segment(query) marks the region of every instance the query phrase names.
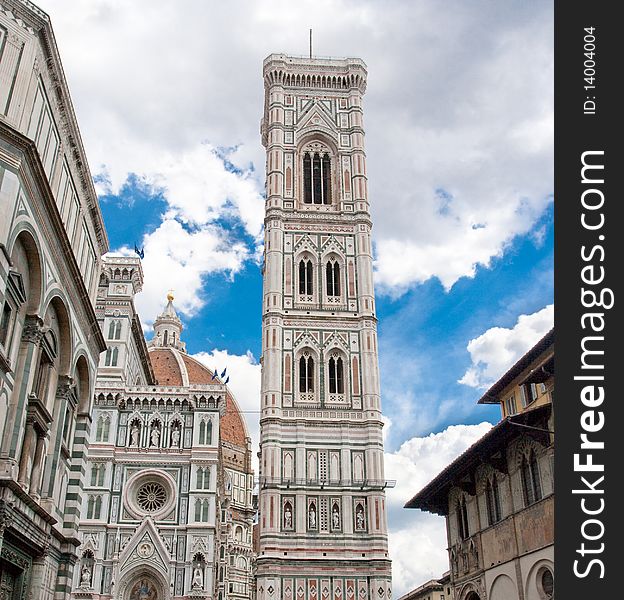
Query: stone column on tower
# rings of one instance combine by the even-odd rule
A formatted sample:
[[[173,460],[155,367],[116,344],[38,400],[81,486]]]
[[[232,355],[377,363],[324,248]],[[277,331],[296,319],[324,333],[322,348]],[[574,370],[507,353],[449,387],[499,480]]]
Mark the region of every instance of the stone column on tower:
[[[388,559],[383,450],[371,236],[362,110],[367,74],[365,62],[357,58],[335,59],[302,58],[272,53],[264,62],[265,98],[261,132],[267,155],[266,170],[265,256],[262,319],[262,362],[259,548],[257,563],[257,600],[389,599],[391,595],[391,567]]]

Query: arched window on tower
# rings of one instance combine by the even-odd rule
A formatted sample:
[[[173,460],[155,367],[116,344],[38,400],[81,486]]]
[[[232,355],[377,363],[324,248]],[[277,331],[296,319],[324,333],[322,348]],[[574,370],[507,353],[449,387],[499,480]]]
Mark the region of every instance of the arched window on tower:
[[[303,179],[304,195],[303,200],[305,204],[327,205],[331,204],[331,160],[327,152],[311,152],[309,151],[304,153],[303,162]]]
[[[336,357],[332,356],[329,360],[329,390],[330,394],[344,394],[344,378],[343,361],[340,356]]]
[[[313,267],[311,259],[302,259],[299,263],[299,294],[309,296],[313,295]]]
[[[326,265],[326,285],[328,297],[340,297],[340,266],[338,260],[329,260]]]
[[[309,355],[302,355],[299,361],[299,391],[302,393],[310,393],[314,391],[314,359]]]
[[[168,330],[166,330],[164,331],[163,344],[166,346],[168,342]]]

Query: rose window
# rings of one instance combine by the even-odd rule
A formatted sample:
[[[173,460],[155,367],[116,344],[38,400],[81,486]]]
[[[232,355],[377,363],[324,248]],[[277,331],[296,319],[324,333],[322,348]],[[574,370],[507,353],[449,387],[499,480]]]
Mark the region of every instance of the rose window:
[[[148,512],[153,512],[157,511],[163,507],[167,500],[167,494],[165,488],[160,483],[154,482],[148,482],[139,487],[137,494],[137,503],[142,509]]]

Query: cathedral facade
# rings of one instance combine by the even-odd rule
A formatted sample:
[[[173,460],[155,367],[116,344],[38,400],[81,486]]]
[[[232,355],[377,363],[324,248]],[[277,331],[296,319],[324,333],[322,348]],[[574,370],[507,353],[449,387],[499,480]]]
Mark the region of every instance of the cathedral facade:
[[[0,599],[187,600],[391,600],[391,573],[388,559],[383,450],[371,236],[362,115],[367,69],[360,59],[305,59],[273,54],[264,61],[265,100],[262,137],[267,153],[264,286],[262,312],[261,440],[257,548],[253,544],[255,509],[250,437],[237,402],[221,378],[187,353],[172,295],[154,323],[154,335],[147,343],[133,302],[143,283],[141,264],[137,257],[109,257],[107,236],[49,18],[29,0],[0,0],[0,457]]]
[[[258,600],[388,600],[391,596],[391,570],[388,556],[382,430],[370,219],[365,159],[362,101],[366,86],[367,68],[360,59],[316,59],[273,54],[265,59],[263,69],[265,93],[262,140],[267,152],[264,280],[262,318],[262,366],[259,519],[259,541],[256,584]]]
[[[108,251],[108,240],[49,18],[46,14],[26,0],[1,0],[0,5],[0,599],[35,598],[45,600],[69,597],[73,572],[76,563],[84,465],[97,363],[106,345],[94,313],[102,255]]]
[[[135,257],[106,257],[95,309],[108,345],[98,368],[80,526],[80,566],[74,572],[73,597],[133,600],[148,598],[155,600],[196,598],[248,600],[252,590],[253,474],[251,468],[251,440],[236,401],[219,377],[187,354],[182,339],[182,325],[169,294],[164,311],[155,319],[153,340],[146,344],[132,300],[143,284],[140,260]]]

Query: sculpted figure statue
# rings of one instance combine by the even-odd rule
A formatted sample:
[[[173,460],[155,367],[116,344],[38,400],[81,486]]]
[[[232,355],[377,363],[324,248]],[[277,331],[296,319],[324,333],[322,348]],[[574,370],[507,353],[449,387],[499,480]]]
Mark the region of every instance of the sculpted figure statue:
[[[199,567],[195,567],[193,574],[192,584],[192,588],[195,589],[203,589],[203,576],[202,571]]]
[[[338,529],[340,525],[340,519],[338,509],[334,507],[334,509],[332,513],[332,525],[334,529]]]
[[[139,427],[135,422],[132,426],[131,430],[130,441],[130,446],[134,447],[138,447],[139,443],[139,437],[140,429]]]
[[[288,504],[285,509],[284,516],[284,527],[288,529],[292,528],[292,513]]]

